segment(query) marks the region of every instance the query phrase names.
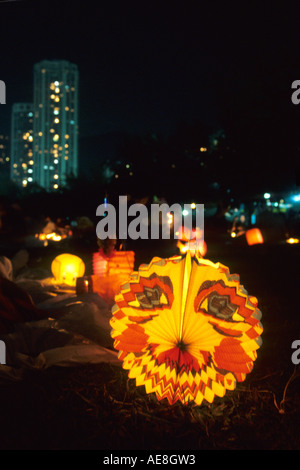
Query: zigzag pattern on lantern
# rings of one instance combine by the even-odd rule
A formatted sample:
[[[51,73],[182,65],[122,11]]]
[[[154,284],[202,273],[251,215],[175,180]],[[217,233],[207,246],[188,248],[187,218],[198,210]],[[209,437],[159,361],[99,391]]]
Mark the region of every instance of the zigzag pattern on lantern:
[[[132,274],[129,281],[115,297],[115,302],[110,323],[113,329],[111,335],[114,339],[114,346],[119,352],[119,359],[123,361],[123,368],[129,371],[129,378],[135,379],[137,386],[144,385],[147,393],[155,393],[159,400],[166,398],[171,405],[178,400],[185,404],[192,401],[199,405],[205,400],[211,403],[215,396],[223,397],[227,390],[234,390],[237,382],[244,381],[253,367],[261,341],[262,326],[260,322],[261,313],[257,306],[257,298],[248,295],[244,287],[240,284],[238,275],[230,274],[229,269],[221,264],[188,255],[184,257],[180,256],[167,259],[154,258],[149,265],[142,265],[138,271]]]

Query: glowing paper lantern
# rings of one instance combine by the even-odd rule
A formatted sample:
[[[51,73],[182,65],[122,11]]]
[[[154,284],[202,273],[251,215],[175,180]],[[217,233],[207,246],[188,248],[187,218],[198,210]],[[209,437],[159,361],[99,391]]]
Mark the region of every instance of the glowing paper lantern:
[[[95,275],[102,276],[118,274],[125,274],[129,275],[132,271],[134,267],[135,253],[132,251],[118,251],[114,250],[110,256],[105,255],[102,250],[97,251],[99,252],[93,254],[93,271]]]
[[[246,238],[248,245],[251,245],[260,244],[264,243],[263,237],[261,231],[257,228],[253,228],[246,231]]]
[[[114,346],[119,352],[119,358],[123,363],[123,368],[129,370],[129,378],[135,378],[137,386],[144,385],[147,393],[154,392],[159,400],[166,398],[171,405],[178,401],[185,404],[193,401],[199,406],[204,399],[211,403],[215,396],[223,397],[227,390],[234,390],[237,382],[242,382],[253,367],[261,341],[262,326],[260,322],[261,313],[257,306],[257,298],[248,295],[236,274],[231,275],[228,268],[224,265],[195,257],[188,252],[186,256],[176,256],[168,259],[154,258],[149,265],[142,265],[137,272],[133,273],[129,281],[115,298],[116,303],[112,310],[113,315],[110,322],[112,329],[111,335],[114,340]]]
[[[113,302],[115,296],[119,291],[122,284],[128,281],[130,275],[134,268],[135,254],[133,251],[118,251],[114,250],[111,255],[106,256],[100,248],[98,252],[93,254],[93,271],[94,275],[92,276],[93,286],[93,290],[99,294],[108,302]]]
[[[70,286],[76,286],[76,277],[82,277],[85,272],[85,265],[83,261],[78,256],[71,254],[66,253],[57,256],[53,261],[51,265],[51,270],[54,277],[57,283],[66,284]]]
[[[297,244],[299,243],[299,239],[297,238],[292,238],[292,237],[286,240],[286,242],[290,244]]]
[[[197,227],[195,229],[191,230],[185,227],[181,227],[178,232],[177,235],[179,239],[177,243],[177,247],[179,248],[181,254],[185,254],[188,250],[193,256],[195,253],[199,253],[203,258],[207,252],[207,246],[206,242],[202,238],[202,230]]]

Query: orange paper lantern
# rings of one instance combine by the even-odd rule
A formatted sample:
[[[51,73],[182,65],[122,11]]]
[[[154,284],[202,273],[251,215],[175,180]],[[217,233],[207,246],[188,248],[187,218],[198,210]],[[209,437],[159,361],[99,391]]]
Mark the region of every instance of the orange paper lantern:
[[[135,254],[133,251],[118,251],[114,250],[110,256],[105,255],[102,250],[97,251],[99,252],[93,254],[93,271],[94,275],[103,276],[119,274],[130,274],[134,268]]]
[[[118,251],[114,250],[110,256],[106,256],[101,249],[99,252],[93,254],[93,271],[94,275],[92,276],[93,284],[93,290],[101,295],[103,299],[109,302],[113,301],[115,295],[119,292],[121,285],[128,281],[130,275],[134,268],[135,254],[133,251]]]
[[[253,228],[246,231],[246,238],[248,245],[252,246],[250,245],[260,244],[264,243],[263,237],[261,231],[257,228]]]

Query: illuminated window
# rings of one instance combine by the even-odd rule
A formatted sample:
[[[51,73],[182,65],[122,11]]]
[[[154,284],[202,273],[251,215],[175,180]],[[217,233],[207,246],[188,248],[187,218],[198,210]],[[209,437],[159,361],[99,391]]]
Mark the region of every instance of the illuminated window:
[[[55,142],[59,140],[59,135],[57,134],[55,134],[53,138],[53,142],[54,140]]]
[[[43,134],[41,131],[37,134],[40,136],[44,135]]]
[[[54,189],[56,189],[58,188],[58,184],[54,184],[53,188],[54,186]]]
[[[60,177],[56,174],[54,174],[54,179],[58,179]]]
[[[58,124],[59,122],[59,118],[55,118],[54,121],[54,123]]]

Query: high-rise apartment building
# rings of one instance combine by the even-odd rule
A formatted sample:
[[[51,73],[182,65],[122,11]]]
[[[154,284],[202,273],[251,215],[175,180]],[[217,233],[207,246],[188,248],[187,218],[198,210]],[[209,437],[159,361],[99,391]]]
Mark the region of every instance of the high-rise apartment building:
[[[12,105],[11,124],[11,140],[10,163],[10,179],[20,186],[26,187],[29,183],[33,182],[33,163],[34,165],[33,156],[33,107],[32,103],[16,103]]]
[[[0,134],[0,170],[6,170],[10,168],[10,159],[9,136],[4,134]]]
[[[68,174],[77,177],[78,171],[78,89],[79,73],[76,65],[64,60],[44,60],[34,65],[34,94],[33,125],[33,180],[48,191],[54,191],[65,185]]]

